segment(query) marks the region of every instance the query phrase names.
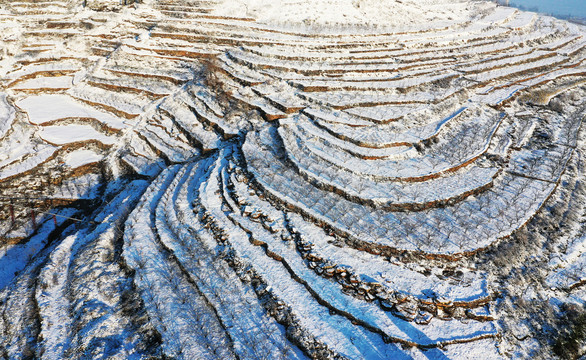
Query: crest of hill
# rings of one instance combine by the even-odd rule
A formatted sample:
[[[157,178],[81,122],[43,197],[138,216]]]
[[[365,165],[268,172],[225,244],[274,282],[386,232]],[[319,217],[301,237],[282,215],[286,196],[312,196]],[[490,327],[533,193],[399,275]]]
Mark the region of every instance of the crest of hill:
[[[321,30],[325,27],[343,28],[372,27],[394,29],[426,28],[430,26],[437,27],[447,26],[474,18],[480,14],[493,8],[495,4],[487,2],[464,1],[458,0],[423,1],[407,0],[300,0],[222,0],[213,11],[216,15],[245,14],[259,22],[282,25],[300,25]]]

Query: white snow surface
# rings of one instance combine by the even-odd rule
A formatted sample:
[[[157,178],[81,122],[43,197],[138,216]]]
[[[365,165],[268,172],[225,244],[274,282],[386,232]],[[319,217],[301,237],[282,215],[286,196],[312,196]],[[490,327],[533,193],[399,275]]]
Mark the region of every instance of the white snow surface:
[[[71,118],[92,118],[97,120],[112,128],[121,129],[127,126],[117,117],[78,102],[66,95],[56,94],[51,95],[41,95],[28,97],[18,101],[16,105],[23,109],[28,115],[31,123],[39,125],[56,120]]]
[[[19,174],[24,173],[47,161],[59,148],[51,145],[45,145],[36,150],[34,153],[30,153],[26,152],[25,154],[8,165],[0,168],[0,179],[3,179],[18,175]]]
[[[36,235],[24,244],[20,244],[5,246],[0,251],[0,290],[6,287],[12,281],[19,271],[25,268],[28,262],[47,245],[47,235],[55,228],[52,216],[38,216],[37,221],[41,224],[38,229]],[[66,220],[63,216],[70,216],[76,213],[76,209],[68,209],[61,212],[57,218],[57,224],[60,225]],[[29,220],[28,226],[33,227]]]
[[[65,156],[65,163],[69,166],[73,168],[92,163],[97,162],[103,159],[103,155],[97,154],[95,151],[83,149],[79,149],[70,153]]]
[[[26,80],[19,82],[10,88],[16,90],[28,90],[51,89],[67,89],[73,86],[73,76],[59,76],[57,77],[40,77]]]
[[[535,339],[519,340],[517,328],[528,334],[530,311],[521,307],[503,311],[498,287],[525,275],[490,267],[490,259],[479,266],[477,253],[490,254],[497,244],[517,241],[518,229],[555,211],[561,202],[581,191],[569,191],[572,175],[580,180],[584,145],[579,134],[585,110],[585,27],[484,1],[448,0],[263,0],[144,1],[127,6],[111,1],[114,12],[94,11],[86,7],[70,2],[12,2],[0,11],[0,39],[4,47],[0,67],[0,220],[0,306],[0,349],[6,357],[56,359],[78,356],[90,358],[265,359],[347,358],[352,359],[497,359],[534,347],[548,356],[548,348]],[[584,301],[586,235],[575,230],[563,242],[552,236],[557,254],[511,254],[513,266],[532,266],[528,258],[545,259],[550,268],[537,289],[527,289],[526,297],[579,303]],[[574,202],[563,212],[576,229],[583,227],[584,201]],[[33,229],[29,211],[50,208],[64,216],[80,216],[72,225],[59,216],[56,230],[51,214],[39,215]],[[16,200],[17,221],[12,224],[5,202]],[[503,322],[520,320],[512,332]],[[72,202],[84,210],[84,217],[68,205]]]
[[[62,145],[71,143],[91,140],[95,140],[107,145],[113,145],[116,141],[114,137],[108,136],[96,130],[89,125],[72,125],[57,126],[59,125],[51,126],[46,126],[40,129],[38,133],[41,138],[52,144]]]
[[[280,23],[307,24],[310,28],[328,24],[352,27],[357,25],[374,24],[386,27],[401,28],[418,24],[425,24],[431,20],[435,21],[432,26],[438,26],[450,24],[454,18],[459,19],[465,18],[473,14],[477,4],[455,0],[424,1],[406,0],[401,2],[390,0],[365,0],[361,1],[341,0],[291,1],[283,0],[223,0],[215,9],[214,13],[219,15],[244,14],[265,23]]]

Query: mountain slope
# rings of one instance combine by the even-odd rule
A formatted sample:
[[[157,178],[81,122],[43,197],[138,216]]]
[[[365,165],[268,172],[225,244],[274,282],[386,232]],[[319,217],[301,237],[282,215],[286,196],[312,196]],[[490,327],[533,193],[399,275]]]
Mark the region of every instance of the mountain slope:
[[[0,354],[11,359],[113,358],[258,359],[519,358],[552,357],[557,334],[572,334],[571,324],[556,320],[584,302],[584,214],[582,122],[586,108],[585,27],[481,1],[269,1],[155,0],[123,5],[108,1],[70,2],[0,1],[1,55],[0,150],[0,256]]]

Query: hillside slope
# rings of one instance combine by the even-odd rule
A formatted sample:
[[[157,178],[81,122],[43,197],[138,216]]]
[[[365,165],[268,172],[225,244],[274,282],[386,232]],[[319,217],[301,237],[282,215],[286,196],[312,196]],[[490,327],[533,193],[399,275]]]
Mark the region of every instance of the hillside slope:
[[[344,1],[151,0],[122,5],[117,1],[0,1],[0,355],[10,359],[306,359],[486,359],[576,356],[585,348],[579,337],[585,314],[586,254],[583,121],[586,111],[586,27],[481,1]]]

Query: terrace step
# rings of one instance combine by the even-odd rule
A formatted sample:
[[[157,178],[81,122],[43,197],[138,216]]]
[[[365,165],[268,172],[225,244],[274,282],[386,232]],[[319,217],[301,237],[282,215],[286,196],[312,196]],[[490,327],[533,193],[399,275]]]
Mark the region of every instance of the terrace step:
[[[222,138],[216,133],[200,122],[200,120],[188,105],[179,99],[175,100],[168,99],[160,105],[160,109],[163,110],[166,115],[170,116],[177,125],[199,144],[204,152],[207,152],[218,148]]]
[[[406,213],[400,212],[389,212],[352,202],[334,193],[324,191],[315,187],[304,188],[305,180],[274,155],[276,151],[271,144],[276,134],[264,129],[260,134],[249,134],[243,148],[245,157],[256,184],[274,200],[311,218],[316,222],[329,226],[341,236],[350,238],[353,247],[377,254],[392,253],[402,250],[406,250],[441,257],[455,258],[475,251],[505,236],[529,219],[529,214],[541,207],[543,202],[555,187],[554,183],[507,174],[503,175],[493,186],[491,190],[447,208],[430,209],[425,212]],[[528,213],[519,213],[516,209],[531,209]],[[500,214],[497,218],[490,214]]]
[[[72,88],[69,92],[70,96],[89,105],[97,107],[113,113],[123,118],[132,119],[140,115],[143,111],[152,101],[147,97],[136,94],[128,94],[113,90],[102,89],[101,87],[96,87],[89,84],[85,84]]]
[[[427,278],[424,274],[415,273],[397,264],[390,264],[379,257],[346,247],[333,237],[326,235],[323,229],[307,222],[297,214],[278,211],[265,200],[261,200],[246,184],[247,179],[238,174],[232,173],[229,177],[228,189],[234,198],[235,205],[241,214],[248,217],[252,222],[259,223],[268,231],[281,239],[273,241],[291,246],[286,242],[295,241],[297,249],[306,261],[306,265],[314,269],[317,274],[326,277],[335,277],[346,290],[353,287],[368,300],[379,299],[392,302],[391,298],[398,299],[397,292],[405,293],[406,289],[410,289],[408,294],[422,300],[422,305],[432,303],[437,300],[429,299],[429,294],[437,289],[436,298],[447,299],[458,306],[472,307],[476,304],[482,304],[488,301],[489,293],[483,286],[483,281],[479,274],[468,273],[463,291],[466,295],[452,296],[451,292],[459,292],[451,286],[437,278]],[[397,273],[410,274],[396,277],[409,281],[415,277],[419,280],[411,286],[397,286],[390,280],[385,280],[388,275]],[[468,292],[468,286],[474,288],[472,297]],[[435,282],[435,285],[426,286],[428,281]],[[419,287],[422,286],[420,292],[412,291]],[[364,295],[366,291],[372,296]]]
[[[160,334],[166,339],[165,352],[173,354],[185,354],[189,356],[221,356],[230,359],[235,357],[229,340],[215,314],[202,293],[190,282],[189,277],[161,243],[161,236],[157,229],[154,212],[162,196],[181,170],[180,165],[169,169],[159,176],[146,191],[145,195],[152,195],[139,204],[127,221],[128,230],[125,234],[124,254],[128,265],[140,272],[136,279],[137,285],[142,291],[142,296],[146,309]],[[207,326],[203,329],[189,325],[199,321],[205,321]],[[186,333],[191,335],[183,340]],[[171,339],[181,339],[178,343]]]
[[[297,152],[296,148],[291,148],[287,153],[287,158],[305,179],[321,187],[357,201],[361,201],[377,207],[398,210],[415,210],[444,205],[448,203],[463,199],[473,194],[477,195],[491,186],[499,171],[495,168],[485,168],[472,165],[460,171],[422,182],[388,181],[375,181],[367,177],[356,181],[356,177],[352,172],[332,166],[320,165],[323,161],[313,154],[301,151]]]
[[[190,248],[182,247],[177,240],[182,236],[190,238],[199,233],[195,240],[199,237],[204,235],[205,230],[194,215],[188,201],[184,202],[184,206],[178,209],[175,205],[180,195],[186,201],[189,195],[188,190],[197,188],[208,169],[205,161],[197,164],[195,172],[193,164],[185,166],[178,174],[157,206],[155,212],[155,223],[162,243],[175,255],[177,259],[193,279],[197,281],[198,287],[208,302],[214,309],[230,338],[234,343],[233,348],[240,358],[255,358],[269,354],[275,357],[290,354],[294,359],[297,355],[290,344],[286,341],[282,330],[277,327],[275,322],[266,316],[262,306],[251,289],[243,284],[225,263],[214,260],[212,249],[201,248],[196,258]],[[178,227],[179,217],[186,217],[195,222],[195,226],[185,224],[186,228]],[[239,316],[234,316],[234,309],[239,309]],[[204,278],[203,272],[208,273],[209,279]],[[193,175],[199,175],[196,179]]]
[[[369,304],[344,295],[334,297],[334,293],[341,291],[339,285],[335,285],[319,276],[305,266],[290,246],[286,246],[280,238],[275,239],[275,235],[254,222],[233,213],[227,216],[250,235],[250,242],[254,245],[267,245],[267,255],[283,263],[295,279],[305,285],[309,292],[321,302],[325,302],[327,307],[334,311],[352,319],[372,331],[384,333],[391,341],[395,341],[425,345],[431,345],[434,341],[450,343],[452,341],[458,342],[461,338],[460,330],[453,329],[447,324],[443,331],[455,331],[450,335],[444,332],[441,339],[436,339],[425,330],[433,331],[433,325],[417,328],[416,332],[403,335],[398,318],[392,321],[393,325],[385,320],[388,315],[377,315],[378,310],[376,306],[369,306]],[[267,264],[262,266],[273,269],[271,273],[275,275],[275,268],[259,258],[260,254],[255,256],[252,252],[244,249],[246,242],[238,245],[232,241],[233,236],[229,236],[227,240],[249,258],[252,264]],[[235,209],[236,205],[229,200],[229,195],[224,187],[224,199],[230,208]],[[472,332],[474,337],[479,335],[475,332],[487,330],[490,334],[489,326],[480,325],[483,330],[478,329]],[[417,332],[422,332],[426,335],[417,336]],[[225,171],[220,177],[224,179],[226,175]]]

